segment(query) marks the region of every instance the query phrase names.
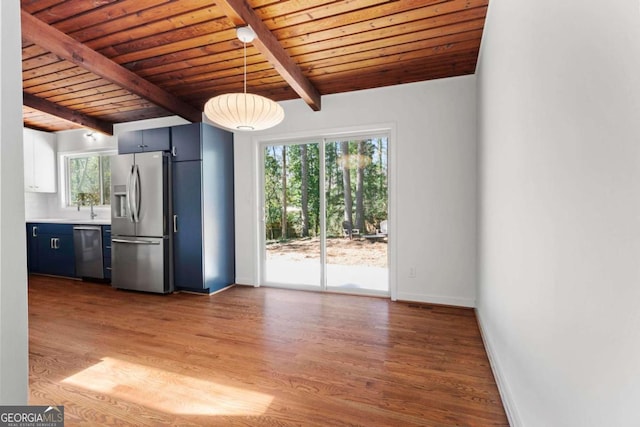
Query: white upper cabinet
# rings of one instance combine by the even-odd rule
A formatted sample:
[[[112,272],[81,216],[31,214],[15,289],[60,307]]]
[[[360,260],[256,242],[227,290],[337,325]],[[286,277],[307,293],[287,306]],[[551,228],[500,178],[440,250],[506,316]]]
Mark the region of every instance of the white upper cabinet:
[[[30,129],[24,128],[23,132],[24,154],[24,173],[25,191],[30,192],[39,192],[56,193],[56,138],[55,134],[37,131]]]

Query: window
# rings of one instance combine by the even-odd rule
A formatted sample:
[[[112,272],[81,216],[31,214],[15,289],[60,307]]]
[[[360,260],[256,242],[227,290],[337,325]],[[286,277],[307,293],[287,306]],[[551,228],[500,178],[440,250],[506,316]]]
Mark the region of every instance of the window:
[[[79,154],[69,155],[65,157],[66,171],[66,206],[89,205],[110,205],[110,187],[111,181],[110,158],[113,153],[109,152],[101,152],[103,153]]]

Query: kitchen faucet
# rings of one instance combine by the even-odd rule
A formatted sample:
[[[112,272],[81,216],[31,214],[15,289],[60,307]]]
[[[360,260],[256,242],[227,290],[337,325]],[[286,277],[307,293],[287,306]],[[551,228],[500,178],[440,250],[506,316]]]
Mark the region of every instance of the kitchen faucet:
[[[98,214],[94,212],[94,203],[92,199],[90,202],[90,216],[91,220],[95,219],[98,215]],[[80,207],[82,203],[82,199],[78,199],[77,208],[78,211],[80,211]]]
[[[94,204],[92,200],[90,203],[90,214],[91,220],[95,219],[98,215],[98,214],[94,212]]]

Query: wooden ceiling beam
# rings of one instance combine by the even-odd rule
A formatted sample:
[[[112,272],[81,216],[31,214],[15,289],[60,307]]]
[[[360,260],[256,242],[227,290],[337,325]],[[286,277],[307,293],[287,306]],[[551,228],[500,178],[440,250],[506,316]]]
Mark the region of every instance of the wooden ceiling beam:
[[[113,135],[113,123],[108,122],[85,115],[73,110],[25,92],[23,92],[23,104],[26,106],[34,109],[63,119],[100,132],[109,135]]]
[[[302,71],[259,17],[248,4],[245,0],[221,0],[216,3],[236,26],[250,25],[257,37],[252,43],[267,59],[274,67],[282,77],[307,104],[315,111],[321,111],[321,95],[317,89],[304,75]]]
[[[23,38],[111,82],[116,84],[133,93],[167,110],[192,122],[202,122],[202,112],[194,107],[115,62],[40,20],[22,9],[21,14]]]

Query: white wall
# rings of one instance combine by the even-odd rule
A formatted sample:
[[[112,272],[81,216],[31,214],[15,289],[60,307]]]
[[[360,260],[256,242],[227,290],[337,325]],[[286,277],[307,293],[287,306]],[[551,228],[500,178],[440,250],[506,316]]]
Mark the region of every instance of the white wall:
[[[640,177],[640,1],[622,0],[611,2],[572,0],[491,0],[478,69],[478,127],[480,146],[480,272],[477,309],[513,426],[640,426]]]
[[[28,399],[28,331],[27,298],[26,245],[24,215],[24,189],[22,115],[21,68],[20,6],[18,0],[5,0],[0,3],[0,405],[17,405],[26,404]]]
[[[243,284],[258,284],[258,261],[256,209],[256,182],[254,157],[259,139],[288,138],[294,135],[324,135],[328,130],[379,128],[381,124],[393,124],[395,134],[390,142],[392,155],[396,156],[396,183],[395,206],[397,214],[395,230],[390,229],[391,239],[396,238],[397,256],[397,299],[471,306],[475,304],[476,266],[476,153],[475,76],[462,77],[322,97],[322,111],[314,112],[301,100],[283,102],[286,117],[283,123],[272,129],[258,133],[235,133],[236,241],[236,281]],[[411,266],[416,268],[416,279],[407,277]]]

